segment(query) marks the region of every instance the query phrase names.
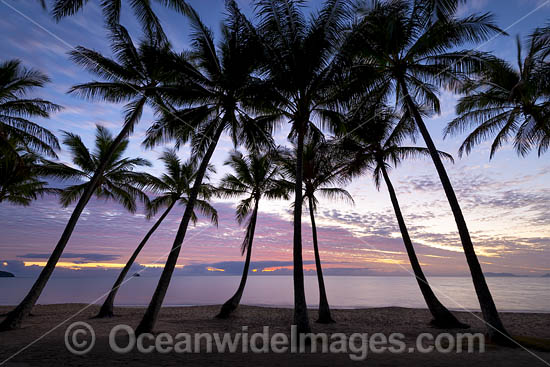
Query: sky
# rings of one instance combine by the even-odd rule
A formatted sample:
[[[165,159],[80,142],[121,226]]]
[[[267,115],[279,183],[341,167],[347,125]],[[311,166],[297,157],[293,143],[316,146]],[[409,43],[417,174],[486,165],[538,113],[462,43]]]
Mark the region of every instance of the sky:
[[[548,156],[519,158],[508,144],[489,160],[489,142],[478,145],[469,156],[458,158],[457,153],[464,136],[444,139],[442,130],[455,116],[454,109],[458,96],[442,91],[441,96],[442,114],[428,119],[427,124],[439,149],[452,154],[457,161],[446,165],[463,210],[483,269],[487,272],[539,276],[550,272],[550,167]],[[90,81],[95,78],[69,60],[67,52],[79,45],[112,55],[97,1],[90,1],[81,13],[57,23],[33,0],[0,0],[0,53],[2,60],[18,58],[25,66],[38,69],[49,75],[52,81],[45,88],[35,91],[34,95],[62,105],[64,109],[50,118],[35,120],[61,137],[62,130],[78,134],[89,147],[93,145],[95,125],[100,124],[116,132],[121,126],[123,106],[100,102],[90,102],[66,93],[72,85]],[[407,275],[410,269],[388,194],[383,184],[378,192],[369,176],[355,180],[347,188],[354,198],[354,205],[321,199],[317,219],[320,253],[327,274],[350,275]],[[416,251],[427,275],[466,275],[468,270],[453,218],[431,160],[424,159],[406,162],[390,172]],[[91,276],[116,272],[125,262],[152,224],[140,210],[134,216],[115,203],[93,199],[84,211],[54,275]],[[34,276],[45,262],[56,244],[71,213],[72,207],[62,209],[54,196],[36,200],[30,207],[18,207],[3,203],[0,207],[0,270],[10,271],[19,276]],[[220,218],[218,229],[203,218],[187,233],[178,263],[178,272],[185,274],[238,274],[242,266],[240,247],[244,233],[235,220],[235,200],[214,200]],[[459,14],[466,15],[476,12],[493,12],[496,21],[510,36],[498,36],[476,47],[511,61],[516,60],[515,35],[525,36],[534,28],[550,21],[550,0],[475,0],[461,7]],[[253,268],[257,274],[289,274],[292,262],[292,218],[289,201],[262,201],[253,248]],[[158,272],[170,250],[184,207],[176,207],[151,239],[139,257],[135,268]],[[148,150],[141,146],[145,131],[155,118],[147,109],[132,137],[126,156],[147,158],[154,165],[145,171],[157,175],[162,173],[162,163],[157,159],[166,146]],[[189,27],[183,16],[163,8],[154,7],[175,50],[189,47]],[[223,11],[223,0],[190,0],[204,20],[218,35]],[[212,160],[218,172],[213,181],[229,171],[223,164],[233,147],[229,138],[224,136]],[[309,217],[304,213],[303,232],[305,267],[309,274],[314,268]],[[140,36],[140,28],[129,9],[123,8],[121,21],[137,41]],[[251,14],[250,1],[240,0],[239,4],[247,14]],[[60,150],[60,161],[71,164],[67,150]],[[287,130],[276,131],[276,139],[284,144]],[[188,159],[189,151],[184,147],[178,152],[182,159]],[[308,1],[309,10],[315,9],[321,2]]]

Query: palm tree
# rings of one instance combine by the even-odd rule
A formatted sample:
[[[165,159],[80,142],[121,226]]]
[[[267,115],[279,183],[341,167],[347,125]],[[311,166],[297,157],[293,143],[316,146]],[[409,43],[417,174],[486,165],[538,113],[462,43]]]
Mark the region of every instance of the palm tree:
[[[326,324],[335,322],[332,317],[327,297],[319,252],[317,230],[315,219],[318,203],[317,194],[330,199],[342,199],[353,204],[353,199],[349,192],[342,188],[333,185],[344,182],[343,170],[346,160],[342,159],[341,151],[336,149],[333,144],[319,137],[312,137],[304,144],[303,157],[303,201],[308,205],[312,229],[312,235],[316,268],[319,290],[319,315],[316,322]],[[283,158],[283,165],[285,169],[285,174],[295,183],[295,174],[296,150],[287,151]]]
[[[205,26],[196,12],[191,9],[189,17],[192,28],[192,51],[174,55],[168,66],[179,79],[167,93],[172,104],[184,107],[171,114],[167,114],[149,130],[145,145],[152,146],[158,143],[175,139],[178,146],[191,140],[192,146],[192,156],[200,163],[190,196],[171,250],[151,301],[136,331],[139,334],[152,331],[156,321],[173,273],[206,169],[224,131],[228,131],[235,145],[239,143],[244,144],[251,151],[263,146],[273,144],[271,134],[273,123],[277,121],[278,115],[265,114],[254,117],[250,114],[258,114],[271,112],[266,106],[265,99],[260,97],[264,91],[256,74],[258,66],[259,50],[247,22],[238,9],[234,1],[227,1],[227,9],[230,16],[223,26],[222,31],[223,39],[217,48],[215,44],[211,30]]]
[[[523,56],[521,40],[517,37],[517,67],[502,59],[495,57],[484,64],[484,68],[478,77],[466,84],[463,89],[466,96],[462,97],[456,107],[458,117],[448,124],[445,132],[445,136],[461,133],[470,128],[474,128],[460,147],[459,155],[470,153],[474,146],[489,138],[494,136],[490,154],[491,159],[501,146],[514,136],[514,146],[518,154],[524,156],[538,143],[538,155],[544,153],[550,142],[550,125],[548,121],[550,114],[550,79],[542,77],[549,68],[543,40],[544,32],[538,29],[528,38],[527,55]]]
[[[72,154],[72,161],[78,168],[70,167],[61,163],[47,162],[43,165],[51,176],[63,179],[78,179],[85,182],[68,186],[61,191],[60,198],[62,205],[66,207],[77,201],[81,202],[85,192],[90,186],[91,180],[98,176],[98,184],[95,188],[93,194],[99,198],[110,199],[120,203],[131,212],[135,212],[137,208],[136,199],[147,202],[148,198],[142,190],[150,181],[150,175],[143,173],[135,172],[134,168],[142,166],[151,166],[149,162],[141,158],[127,158],[123,156],[128,144],[128,140],[123,140],[111,154],[113,144],[115,144],[115,140],[108,130],[101,126],[97,126],[95,145],[95,150],[92,152],[85,146],[80,137],[65,131],[63,142]],[[56,248],[25,298],[0,324],[0,331],[10,330],[20,327],[23,320],[29,314],[42,292],[62,254],[62,248],[61,252]],[[80,215],[81,210],[76,217],[75,224],[70,228],[71,233]],[[85,208],[89,200],[89,196],[83,204]],[[75,216],[75,209],[71,218]],[[105,169],[100,168],[105,165]]]
[[[124,137],[132,132],[135,125],[141,117],[144,106],[148,105],[157,111],[169,113],[172,109],[163,96],[163,85],[173,80],[173,72],[166,66],[168,61],[172,56],[171,45],[166,41],[160,42],[157,36],[147,36],[136,46],[125,27],[118,25],[113,25],[109,27],[110,32],[111,48],[115,58],[106,57],[94,50],[79,46],[70,52],[71,60],[104,81],[94,81],[73,86],[68,92],[93,101],[98,100],[115,103],[126,102],[125,109]]]
[[[92,153],[84,144],[79,136],[69,132],[64,132],[63,142],[71,152],[73,164],[79,168],[73,168],[61,163],[51,162],[45,162],[44,167],[52,176],[66,180],[79,180],[79,183],[65,187],[60,194],[60,201],[63,207],[68,207],[79,200],[101,163],[107,161],[107,166],[94,193],[96,197],[115,201],[123,205],[129,212],[134,213],[137,209],[136,199],[148,204],[149,200],[142,188],[149,186],[152,178],[149,174],[134,171],[135,167],[151,166],[150,162],[142,158],[128,158],[123,156],[128,146],[129,141],[125,140],[119,145],[111,157],[106,157],[114,140],[113,136],[105,127],[98,125],[96,133],[95,149]]]
[[[347,161],[345,174],[351,177],[359,175],[366,171],[372,172],[375,185],[379,191],[382,179],[386,184],[413,272],[425,301],[433,317],[431,324],[441,328],[464,328],[469,326],[462,323],[440,302],[430,286],[417,257],[405,223],[395,190],[388,173],[392,166],[396,168],[404,159],[425,156],[429,156],[429,150],[421,147],[402,146],[403,140],[408,137],[415,137],[415,128],[408,115],[403,115],[401,119],[396,125],[394,114],[386,108],[382,108],[375,104],[373,108],[366,107],[361,110],[350,113],[349,126],[354,130],[352,136],[340,142],[342,154],[346,156]],[[439,152],[440,157],[453,161],[453,157],[445,153]],[[369,119],[370,123],[364,124]]]
[[[362,72],[370,77],[377,76],[375,83],[376,89],[384,92],[388,96],[397,96],[402,108],[412,117],[424,140],[432,158],[453,213],[484,318],[487,324],[490,338],[496,342],[509,343],[509,336],[502,323],[485,279],[457,198],[447,173],[422,116],[421,109],[437,113],[441,112],[437,91],[443,85],[450,87],[460,85],[470,73],[479,70],[485,55],[475,51],[453,51],[466,43],[483,41],[493,34],[501,32],[493,23],[490,14],[474,15],[463,18],[433,19],[433,14],[427,11],[429,4],[423,0],[404,1],[396,0],[391,2],[378,3],[366,11],[364,16],[356,27],[348,46],[350,51],[356,50],[358,66],[356,72]]]
[[[253,241],[258,213],[259,203],[262,197],[270,199],[289,199],[289,188],[278,172],[279,168],[276,163],[276,157],[279,152],[257,153],[246,156],[235,150],[225,163],[233,169],[234,174],[228,174],[222,179],[218,191],[220,196],[227,197],[234,197],[245,196],[238,205],[236,211],[236,218],[239,224],[247,221],[246,234],[241,246],[242,255],[246,254],[246,258],[240,284],[235,294],[224,304],[216,318],[227,318],[237,309],[244,291],[249,271]]]
[[[0,147],[11,150],[15,155],[17,148],[9,142],[15,139],[32,151],[45,154],[52,157],[56,157],[55,150],[59,149],[58,139],[48,130],[29,120],[29,118],[36,117],[48,118],[52,112],[60,110],[61,106],[39,98],[26,98],[27,94],[35,88],[44,86],[50,79],[39,71],[22,67],[20,60],[11,60],[0,63]]]
[[[297,152],[294,211],[293,267],[294,289],[294,321],[299,333],[306,333],[310,331],[304,285],[301,224],[302,212],[303,157],[304,139],[308,131],[316,129],[312,121],[321,121],[325,127],[329,127],[332,115],[337,109],[335,88],[341,85],[339,79],[341,72],[338,54],[347,25],[351,18],[351,1],[343,0],[330,0],[325,2],[322,8],[307,21],[302,9],[305,1],[275,0],[255,0],[256,10],[259,20],[259,33],[262,39],[266,57],[267,86],[271,88],[273,102],[292,127],[292,135],[295,139]]]
[[[29,313],[36,301],[36,296],[40,294],[72,234],[78,220],[87,203],[101,183],[101,178],[107,168],[109,162],[140,120],[144,106],[148,103],[157,110],[167,111],[169,107],[163,103],[162,94],[160,90],[161,82],[167,80],[170,74],[164,66],[164,61],[170,54],[170,47],[168,43],[161,43],[153,36],[142,42],[137,50],[125,27],[114,25],[111,28],[111,46],[115,55],[119,62],[106,57],[95,51],[80,46],[71,52],[72,59],[89,71],[108,81],[104,82],[93,81],[89,83],[73,86],[70,92],[92,100],[99,99],[115,103],[126,102],[124,126],[108,148],[103,161],[99,162],[97,169],[83,190],[67,224],[43,272],[27,296],[23,301],[0,326],[0,330],[17,328]]]
[[[151,237],[171,211],[176,204],[187,205],[194,180],[196,176],[196,164],[189,161],[185,162],[181,162],[174,150],[166,150],[160,159],[164,162],[166,173],[159,178],[152,178],[149,187],[159,194],[156,198],[152,200],[148,206],[148,218],[155,216],[161,208],[166,208],[161,215],[136,248],[117,278],[110,292],[99,311],[97,318],[110,317],[114,316],[114,301],[117,293],[133,264],[143,248]],[[208,199],[212,196],[213,190],[211,186],[207,184],[202,184],[195,206],[202,214],[207,216],[217,225],[218,216],[216,210],[208,203]],[[191,219],[195,224],[197,221],[197,217],[194,211]],[[213,167],[210,166],[208,171],[213,172]],[[208,179],[207,175],[204,179]]]
[[[0,203],[7,202],[16,205],[28,206],[34,200],[47,193],[56,193],[55,189],[48,188],[48,182],[42,180],[40,177],[46,175],[41,165],[42,157],[36,153],[28,150],[16,139],[8,138],[9,143],[9,147],[2,146],[0,149]]]
[[[150,0],[132,0],[130,5],[136,17],[142,26],[144,32],[150,36],[158,37],[161,39],[167,39],[162,28],[160,21],[152,9]],[[52,13],[55,20],[58,21],[65,17],[73,15],[84,8],[88,1],[80,0],[55,0],[53,4]],[[101,2],[102,9],[106,22],[109,26],[118,25],[120,21],[120,15],[122,4],[122,0],[106,0]],[[189,6],[185,0],[156,0],[157,3],[175,10],[180,13],[185,14],[189,11]]]

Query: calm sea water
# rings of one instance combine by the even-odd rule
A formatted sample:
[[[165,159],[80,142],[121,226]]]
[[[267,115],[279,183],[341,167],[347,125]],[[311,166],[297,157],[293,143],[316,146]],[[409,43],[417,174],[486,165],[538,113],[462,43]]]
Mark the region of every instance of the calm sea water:
[[[334,308],[357,308],[395,306],[419,308],[426,308],[414,278],[408,277],[359,277],[327,276],[325,279],[329,301]],[[502,311],[550,312],[550,278],[506,278],[487,278],[497,306]],[[165,306],[203,305],[224,303],[233,293],[241,279],[237,276],[175,276],[172,281],[165,302]],[[60,303],[88,303],[97,302],[109,289],[114,279],[105,277],[92,279],[84,278],[52,278],[38,301],[43,304]],[[251,305],[291,307],[293,303],[292,276],[251,276],[248,280],[242,303]],[[443,303],[451,309],[462,309],[475,310],[479,309],[471,280],[465,277],[432,277],[430,282]],[[147,305],[159,279],[155,277],[135,277],[126,282],[119,292],[117,305],[136,306]],[[32,285],[34,278],[0,278],[0,305],[12,305],[18,303]],[[309,306],[315,307],[318,303],[317,278],[310,276],[306,276],[306,294]]]

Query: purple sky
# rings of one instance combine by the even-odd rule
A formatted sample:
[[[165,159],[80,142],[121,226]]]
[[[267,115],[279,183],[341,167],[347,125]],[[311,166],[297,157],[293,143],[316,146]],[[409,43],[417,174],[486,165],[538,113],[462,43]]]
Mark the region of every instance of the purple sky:
[[[508,145],[490,162],[487,142],[477,147],[471,155],[446,165],[464,211],[481,262],[485,271],[535,275],[550,273],[550,220],[548,216],[550,193],[550,166],[546,156],[539,158],[533,154],[524,159],[519,159]],[[118,130],[121,120],[121,105],[93,103],[65,94],[71,85],[92,80],[91,76],[69,61],[67,55],[71,47],[80,45],[110,54],[100,12],[95,2],[90,2],[83,13],[56,24],[40,8],[37,1],[8,1],[0,3],[1,52],[3,59],[20,58],[25,65],[40,69],[52,78],[52,83],[36,94],[65,106],[64,110],[51,119],[38,122],[54,131],[67,130],[79,134],[88,145],[92,145],[95,123]],[[369,177],[363,177],[347,187],[355,199],[355,206],[321,200],[318,216],[321,256],[327,268],[355,268],[367,273],[405,273],[410,269],[385,187],[378,193]],[[391,173],[413,241],[427,274],[465,274],[467,269],[452,216],[430,160],[410,161]],[[130,215],[117,205],[93,200],[85,211],[67,248],[63,266],[88,270],[90,266],[116,266],[123,263],[151,225],[141,213]],[[22,274],[36,272],[36,267],[24,266],[44,262],[56,243],[70,214],[71,208],[62,210],[54,198],[45,198],[26,208],[1,204],[0,209],[0,268]],[[187,234],[179,264],[209,266],[222,262],[241,260],[239,249],[243,234],[234,219],[234,201],[219,201],[214,203],[220,214],[220,225],[217,229],[203,220]],[[262,269],[286,266],[291,259],[292,228],[288,202],[266,202],[261,203],[253,256],[255,261],[269,261],[258,266]],[[462,15],[480,11],[493,11],[499,25],[512,36],[528,34],[533,28],[550,20],[550,7],[538,0],[475,0],[461,10]],[[175,210],[153,237],[138,260],[140,264],[164,264],[166,253],[171,246],[183,208]],[[439,148],[456,156],[462,137],[443,140],[441,130],[454,116],[455,96],[442,92],[442,115],[429,121],[429,126]],[[163,9],[157,9],[175,50],[188,46],[188,28],[184,17]],[[154,118],[148,110],[133,137],[127,155],[149,158],[154,164],[149,173],[159,174],[163,167],[157,159],[163,147],[148,152],[140,146],[144,132]],[[223,0],[191,1],[207,23],[217,31],[223,10]],[[508,59],[516,59],[514,37],[498,37],[480,47]],[[212,162],[218,167],[218,177],[227,171],[222,165],[233,145],[225,136]],[[304,255],[306,260],[313,260],[308,216],[304,216]],[[139,31],[131,12],[125,9],[122,21],[137,39]],[[277,139],[284,144],[285,130],[277,132]],[[66,151],[60,151],[61,161],[70,161]],[[240,0],[240,4],[249,12],[248,1]],[[189,153],[184,147],[180,156],[185,159]]]

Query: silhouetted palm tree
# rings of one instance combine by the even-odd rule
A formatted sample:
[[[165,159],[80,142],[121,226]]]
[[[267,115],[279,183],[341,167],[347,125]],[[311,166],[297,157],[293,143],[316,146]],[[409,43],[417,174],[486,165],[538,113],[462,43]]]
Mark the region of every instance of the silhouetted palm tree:
[[[289,199],[289,186],[282,178],[279,172],[279,168],[276,162],[278,152],[257,153],[246,156],[237,151],[232,153],[225,163],[233,169],[234,173],[227,174],[221,181],[218,190],[219,195],[232,198],[245,196],[238,205],[236,211],[236,219],[240,225],[247,220],[246,234],[241,245],[242,256],[246,253],[246,258],[240,284],[235,294],[224,304],[216,318],[228,318],[233,311],[237,309],[244,291],[250,266],[252,247],[258,213],[259,203],[262,197],[270,199]]]
[[[382,179],[386,184],[411,266],[424,299],[433,317],[432,324],[442,328],[464,328],[469,326],[462,323],[440,302],[428,283],[416,254],[406,226],[396,194],[388,173],[392,166],[396,168],[404,159],[425,156],[429,156],[429,150],[421,147],[403,146],[402,142],[407,138],[414,137],[415,133],[414,122],[410,121],[409,115],[404,115],[398,123],[390,111],[375,104],[371,107],[362,108],[351,112],[349,124],[350,129],[354,130],[352,136],[340,142],[342,154],[346,156],[348,161],[344,172],[351,177],[361,175],[366,171],[372,172],[373,180],[379,191]],[[439,151],[439,155],[452,161],[452,156]]]
[[[462,97],[456,107],[458,116],[446,128],[445,135],[462,133],[467,130],[474,128],[460,147],[459,154],[469,154],[474,147],[485,140],[494,137],[490,153],[491,159],[498,149],[510,139],[514,137],[514,146],[518,154],[523,156],[536,147],[539,155],[545,152],[550,142],[550,78],[544,78],[545,70],[550,71],[544,39],[544,32],[538,29],[528,38],[527,53],[524,58],[521,41],[517,39],[517,63],[516,68],[507,61],[495,57],[485,63],[483,71],[462,89],[467,96]]]
[[[73,86],[68,92],[93,101],[99,100],[115,103],[125,102],[125,115],[124,136],[130,134],[141,117],[143,108],[147,105],[160,112],[170,112],[172,107],[164,101],[162,85],[174,80],[174,73],[167,67],[168,61],[172,56],[171,45],[167,42],[161,42],[154,36],[145,37],[136,47],[126,28],[119,25],[112,25],[110,29],[111,48],[115,58],[106,57],[94,50],[79,46],[70,52],[71,60],[89,72],[99,77],[102,81],[94,81]]]
[[[302,211],[303,155],[304,139],[309,130],[316,129],[312,121],[319,121],[328,126],[336,109],[335,89],[342,84],[338,81],[341,75],[339,59],[337,55],[351,17],[351,1],[343,0],[330,0],[325,2],[322,8],[307,19],[302,8],[305,1],[273,0],[255,0],[256,12],[259,18],[259,33],[262,37],[266,58],[267,83],[273,92],[272,101],[292,126],[292,135],[295,139],[297,152],[294,216],[293,265],[294,287],[294,321],[299,333],[306,333],[310,331],[305,295],[303,270],[301,225]]]
[[[34,152],[27,150],[21,143],[14,139],[8,137],[9,148],[3,145],[0,148],[0,203],[7,202],[16,205],[28,206],[34,200],[47,193],[57,193],[57,191],[48,187],[48,182],[41,180],[46,174],[41,166],[42,157]]]
[[[119,62],[103,56],[97,52],[83,47],[77,47],[71,53],[72,59],[89,71],[107,80],[106,82],[92,82],[74,86],[69,91],[93,100],[98,99],[116,103],[126,102],[124,126],[115,138],[105,154],[105,160],[98,162],[98,168],[85,187],[53,252],[48,263],[55,264],[61,256],[79,218],[87,203],[101,183],[101,178],[105,171],[108,163],[119,148],[131,133],[141,117],[144,106],[148,103],[158,110],[167,111],[169,107],[164,104],[159,88],[161,84],[170,75],[164,66],[164,62],[170,54],[169,44],[165,43],[160,44],[154,37],[150,37],[136,49],[125,27],[115,25],[111,26],[111,47]],[[28,314],[36,301],[33,295],[41,292],[53,270],[51,266],[47,267],[43,277],[39,278],[24,301],[12,312],[10,317],[1,324],[0,329],[16,328]]]
[[[327,297],[321,263],[318,242],[317,229],[315,219],[318,203],[317,195],[332,199],[341,199],[353,203],[353,199],[349,192],[342,188],[333,185],[344,183],[343,171],[346,161],[343,156],[338,154],[342,151],[335,149],[331,142],[327,142],[318,137],[308,139],[304,145],[303,154],[303,201],[308,205],[312,229],[312,235],[316,268],[319,290],[319,310],[318,323],[333,323],[334,321],[332,317]],[[285,173],[294,184],[296,171],[295,167],[296,157],[296,150],[287,151],[282,160]]]
[[[92,153],[83,143],[79,136],[66,132],[63,142],[72,154],[72,161],[78,168],[70,167],[61,163],[48,162],[44,164],[51,176],[63,179],[79,179],[86,182],[68,186],[62,190],[60,198],[63,206],[67,206],[82,198],[92,179],[98,176],[98,184],[92,193],[99,198],[111,199],[120,203],[131,212],[135,212],[137,208],[136,199],[147,202],[148,198],[142,190],[150,181],[150,175],[143,173],[135,172],[133,168],[141,166],[150,166],[149,162],[141,158],[128,158],[122,157],[128,145],[128,140],[123,140],[111,154],[112,147],[115,142],[112,135],[104,127],[98,126],[96,134],[95,149]],[[56,247],[31,289],[23,300],[0,324],[0,331],[11,330],[19,327],[24,318],[29,314],[42,292],[62,254],[64,247],[60,249]],[[73,225],[70,229],[71,233],[80,216],[79,212]],[[84,208],[89,200],[89,198],[84,203]],[[105,169],[101,169],[104,165]]]
[[[112,156],[108,158],[107,154],[114,140],[113,135],[105,128],[98,125],[95,142],[95,149],[92,153],[84,144],[79,136],[69,132],[64,132],[63,143],[71,153],[73,164],[79,168],[73,168],[60,163],[51,162],[45,163],[45,169],[49,169],[50,175],[63,179],[68,179],[82,181],[77,184],[67,186],[60,192],[60,201],[64,208],[75,203],[79,199],[102,162],[107,161],[107,166],[94,193],[95,197],[113,200],[121,204],[133,214],[137,209],[136,198],[145,203],[149,201],[147,195],[141,190],[151,182],[152,177],[148,174],[133,171],[136,167],[151,166],[150,162],[142,158],[128,158],[122,157],[128,146],[128,140],[124,140],[117,148]]]
[[[254,118],[251,114],[258,114],[266,110],[265,99],[261,97],[264,89],[259,86],[261,81],[256,74],[260,49],[252,37],[249,26],[233,1],[227,1],[227,8],[229,15],[222,29],[223,38],[217,48],[214,42],[211,30],[205,26],[196,12],[192,9],[189,16],[192,28],[192,50],[175,56],[170,60],[169,67],[179,80],[173,83],[168,99],[174,104],[184,108],[167,115],[149,130],[146,145],[150,146],[175,139],[178,146],[192,140],[192,157],[200,163],[191,193],[170,253],[156,289],[143,318],[137,328],[136,333],[151,332],[156,321],[173,273],[206,169],[224,131],[228,131],[235,144],[244,144],[250,151],[265,145],[272,145],[271,133],[273,124],[279,116],[264,115]]]
[[[11,60],[0,63],[0,147],[7,150],[11,150],[16,155],[16,147],[9,141],[17,140],[21,144],[34,152],[43,153],[56,158],[55,150],[59,148],[58,140],[50,131],[29,120],[29,118],[36,117],[48,118],[52,112],[60,110],[61,106],[39,98],[26,98],[27,94],[35,88],[44,86],[50,79],[39,71],[22,67],[20,60]]]
[[[355,72],[378,77],[374,84],[377,90],[385,92],[387,96],[397,96],[403,110],[407,111],[414,120],[427,146],[452,210],[456,222],[467,261],[483,315],[488,327],[489,336],[496,342],[509,343],[509,336],[502,323],[485,279],[457,198],[444,166],[422,116],[421,110],[440,113],[440,104],[437,94],[438,88],[444,85],[450,87],[460,85],[469,74],[480,69],[484,55],[475,51],[455,51],[466,43],[482,41],[501,31],[493,23],[490,14],[474,15],[463,18],[433,19],[433,14],[425,10],[430,8],[425,0],[397,1],[379,3],[367,10],[354,31],[348,46],[350,51],[357,50],[358,68]]]
[[[98,318],[107,317],[112,317],[114,309],[114,300],[119,289],[139,254],[150,238],[168,215],[176,204],[187,205],[195,178],[197,173],[196,168],[196,164],[190,161],[182,162],[173,150],[168,150],[159,158],[164,162],[166,173],[159,178],[151,178],[148,188],[153,189],[158,196],[150,202],[147,208],[148,218],[154,217],[161,208],[166,208],[161,215],[136,248],[117,278],[109,294],[105,300],[97,316]],[[216,210],[210,205],[208,201],[211,197],[214,189],[208,184],[202,184],[195,206],[202,214],[209,217],[211,221],[217,225],[218,216]],[[197,216],[193,213],[191,220],[196,224]],[[214,172],[213,167],[209,167],[209,171]],[[205,179],[209,178],[207,174]]]
[[[150,36],[159,37],[161,40],[166,38],[159,19],[152,9],[150,0],[132,0],[129,3],[136,17],[142,26],[144,32]],[[88,0],[55,0],[53,4],[52,11],[53,16],[56,21],[60,21],[62,18],[76,14],[79,11],[87,4]],[[120,14],[122,6],[122,0],[102,0],[101,5],[106,23],[110,26],[119,24],[120,20]],[[189,10],[189,6],[185,0],[155,0],[160,4],[175,10],[185,15]]]

